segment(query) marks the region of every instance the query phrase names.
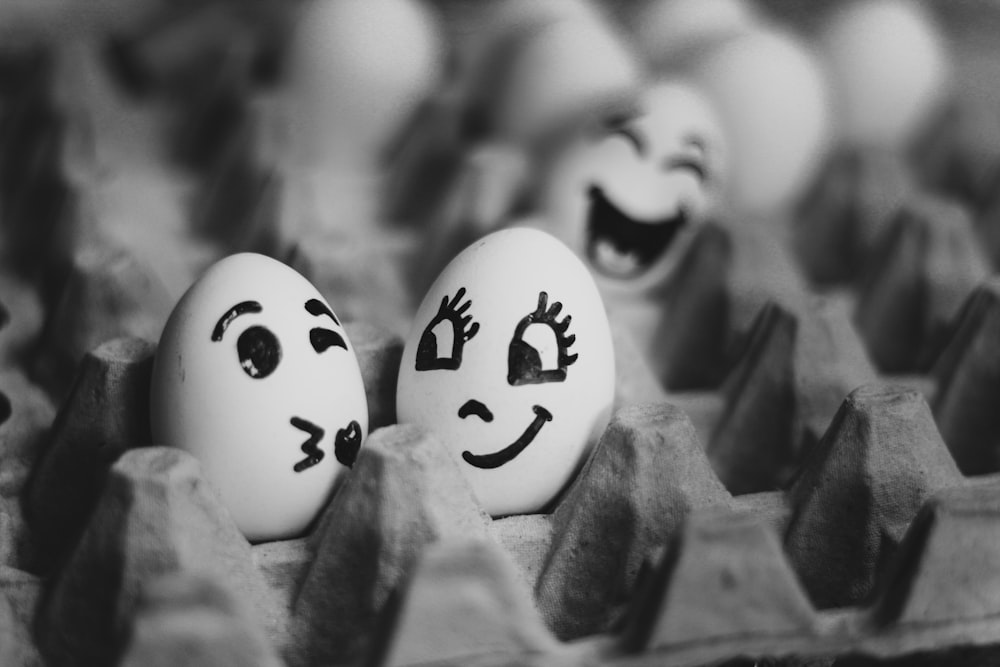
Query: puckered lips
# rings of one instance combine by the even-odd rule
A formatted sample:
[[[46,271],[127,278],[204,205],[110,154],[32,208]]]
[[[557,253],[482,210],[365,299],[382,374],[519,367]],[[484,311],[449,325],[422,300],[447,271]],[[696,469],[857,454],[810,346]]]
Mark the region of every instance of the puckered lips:
[[[660,220],[642,221],[630,217],[615,206],[599,186],[591,186],[588,192],[590,201],[587,225],[587,256],[592,265],[603,274],[618,279],[628,279],[640,276],[666,254],[688,221],[687,211],[681,206],[675,215]]]

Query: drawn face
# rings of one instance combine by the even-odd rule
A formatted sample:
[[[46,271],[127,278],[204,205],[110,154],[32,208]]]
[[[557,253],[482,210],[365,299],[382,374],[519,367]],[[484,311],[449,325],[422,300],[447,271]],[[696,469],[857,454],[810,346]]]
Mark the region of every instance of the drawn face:
[[[645,89],[634,110],[607,118],[605,125],[572,146],[554,163],[541,202],[543,225],[581,255],[603,285],[613,283],[635,288],[664,281],[683,254],[716,193],[722,174],[722,134],[708,103],[691,88],[678,83],[663,82]]]
[[[356,357],[340,321],[311,283],[282,263],[260,255],[245,253],[228,257],[214,265],[180,300],[163,330],[154,366],[151,405],[154,442],[186,449],[200,460],[206,479],[216,487],[240,529],[253,541],[279,539],[302,534],[327,499],[337,475],[353,464],[367,431],[367,403]]]
[[[426,295],[404,349],[397,391],[397,415],[400,423],[418,423],[432,430],[454,453],[483,507],[494,516],[538,512],[557,496],[585,458],[590,445],[606,424],[614,393],[614,360],[608,322],[599,294],[585,267],[564,245],[545,233],[527,229],[511,229],[491,234],[462,252],[448,265]]]

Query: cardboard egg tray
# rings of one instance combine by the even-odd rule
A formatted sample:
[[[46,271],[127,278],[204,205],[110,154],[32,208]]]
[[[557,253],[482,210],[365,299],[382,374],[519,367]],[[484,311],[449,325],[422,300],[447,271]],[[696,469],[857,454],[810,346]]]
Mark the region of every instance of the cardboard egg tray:
[[[665,298],[676,319],[662,339],[663,368],[653,371],[616,326],[616,412],[575,482],[546,514],[491,519],[479,508],[454,461],[432,433],[395,423],[395,382],[405,333],[409,261],[420,239],[404,230],[379,230],[375,240],[322,237],[291,243],[276,231],[281,184],[259,142],[245,139],[252,106],[235,83],[220,95],[201,88],[199,100],[219,114],[180,115],[129,101],[94,74],[95,60],[74,48],[3,53],[0,98],[0,257],[0,665],[787,665],[988,665],[1000,663],[1000,280],[991,277],[993,200],[988,168],[1000,162],[1000,149],[964,137],[961,106],[950,112],[922,150],[923,182],[907,182],[894,156],[838,153],[801,206],[803,234],[791,240],[810,276],[807,286],[771,235],[726,215],[704,227]],[[181,287],[216,257],[238,248],[277,253],[311,278],[350,323],[369,401],[371,435],[306,537],[252,545],[240,534],[189,454],[150,441],[148,390],[157,334]],[[133,152],[157,153],[157,128],[171,127],[171,149],[153,166],[131,162]],[[207,117],[229,132],[209,151],[197,139]],[[963,198],[963,208],[930,193],[929,182]],[[971,175],[949,184],[955,163]]]

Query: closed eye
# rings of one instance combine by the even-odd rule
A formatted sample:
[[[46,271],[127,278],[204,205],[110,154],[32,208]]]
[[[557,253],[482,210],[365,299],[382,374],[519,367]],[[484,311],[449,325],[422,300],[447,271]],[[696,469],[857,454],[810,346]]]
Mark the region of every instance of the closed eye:
[[[310,342],[313,348],[317,353],[321,354],[331,347],[339,347],[346,350],[347,346],[345,341],[339,333],[329,329],[316,327],[310,330],[309,334]]]
[[[681,169],[690,171],[701,181],[707,180],[708,176],[705,166],[700,159],[688,156],[679,156],[670,158],[665,162],[664,167],[667,170]]]
[[[646,156],[646,145],[642,136],[636,131],[626,126],[615,127],[612,132],[612,136],[616,135],[622,137],[632,145],[637,153],[641,156]]]

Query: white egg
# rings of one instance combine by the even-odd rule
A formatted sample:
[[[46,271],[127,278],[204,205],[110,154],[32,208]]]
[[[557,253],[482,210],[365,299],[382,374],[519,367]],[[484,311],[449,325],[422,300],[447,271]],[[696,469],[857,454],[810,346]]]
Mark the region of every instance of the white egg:
[[[833,14],[822,33],[821,43],[836,95],[837,117],[844,140],[856,144],[892,149],[902,149],[944,100],[949,87],[950,55],[946,41],[937,23],[919,2],[911,0],[863,0],[843,7]]]
[[[586,133],[568,146],[550,166],[542,189],[535,223],[564,241],[592,269],[604,294],[616,286],[631,294],[664,284],[687,249],[696,229],[718,197],[725,178],[727,158],[721,126],[714,108],[697,89],[679,80],[662,80],[645,87],[633,107],[624,107],[610,116],[595,133]]]
[[[817,58],[805,44],[790,34],[774,30],[761,30],[738,37],[705,54],[694,66],[692,74],[694,81],[714,103],[720,114],[730,150],[731,168],[729,195],[735,210],[752,213],[770,213],[794,201],[813,177],[826,152],[831,132],[830,98],[826,78]]]
[[[239,528],[251,541],[272,540],[297,536],[305,530],[329,497],[336,477],[352,465],[368,430],[367,402],[357,359],[341,323],[314,286],[288,266],[262,255],[246,253],[229,256],[213,265],[181,298],[165,325],[155,359],[151,389],[151,417],[154,442],[187,450],[200,460],[205,478],[216,488]]]
[[[632,27],[637,48],[646,61],[658,68],[669,67],[676,58],[693,49],[724,40],[749,30],[758,20],[756,8],[746,0],[646,0],[632,5],[628,22]]]
[[[311,0],[302,9],[294,32],[288,67],[292,149],[295,162],[323,168],[332,164],[354,169],[369,169],[440,78],[444,49],[435,18],[423,4],[414,0]]]
[[[397,388],[397,415],[400,423],[417,423],[432,429],[453,453],[482,506],[493,516],[533,513],[543,510],[570,481],[608,420],[614,393],[614,357],[609,326],[601,298],[586,268],[563,243],[538,230],[515,228],[492,233],[463,251],[447,266],[425,296],[404,349]]]
[[[639,84],[641,67],[625,41],[603,20],[581,16],[568,16],[530,27],[510,36],[495,47],[495,52],[488,55],[469,94],[471,106],[486,118],[492,137],[514,143],[529,143],[571,121],[631,93]]]

